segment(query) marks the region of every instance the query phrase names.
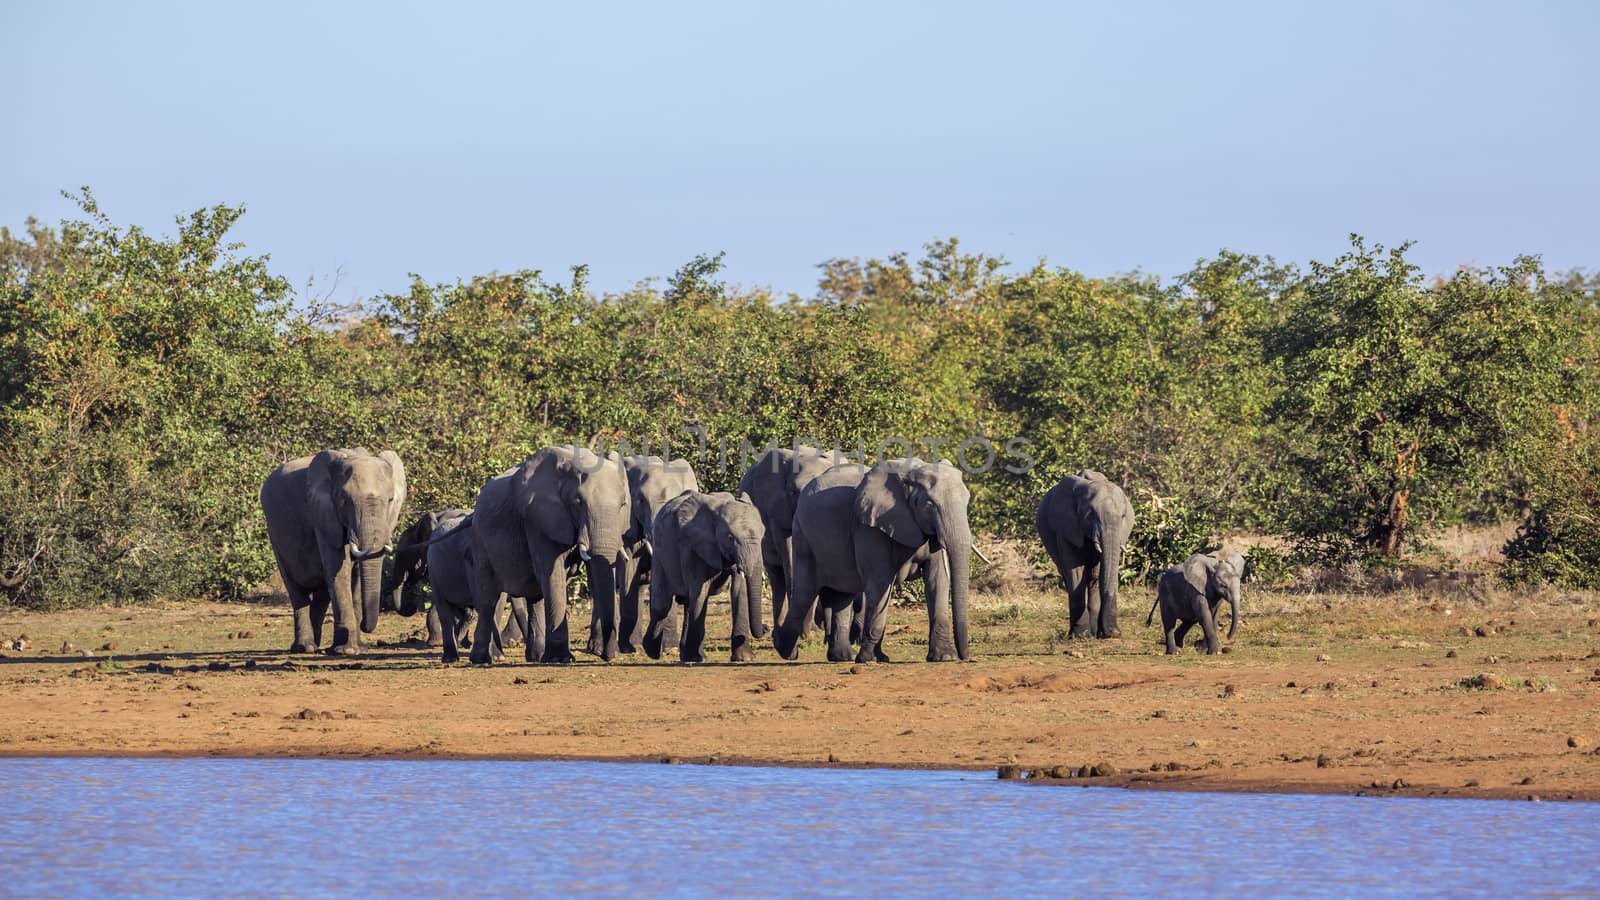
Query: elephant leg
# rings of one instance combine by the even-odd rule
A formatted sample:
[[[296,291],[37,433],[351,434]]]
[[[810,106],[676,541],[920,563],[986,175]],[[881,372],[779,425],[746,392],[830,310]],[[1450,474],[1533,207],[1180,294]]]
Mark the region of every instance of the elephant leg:
[[[1183,648],[1186,635],[1195,622],[1189,620],[1180,620],[1173,635],[1172,642],[1173,652],[1177,652]]]
[[[544,631],[542,652],[536,660],[532,657],[534,640],[530,635],[527,655],[530,661],[557,664],[568,664],[574,662],[575,658],[570,648],[567,602],[568,577],[565,559],[558,553],[553,560],[544,562],[540,576],[542,597]],[[530,621],[534,618],[530,609]]]
[[[1214,655],[1220,653],[1220,645],[1215,622],[1210,605],[1203,600],[1198,605],[1198,613],[1201,627],[1205,641],[1205,652],[1209,655]]]
[[[851,611],[854,600],[854,594],[830,589],[822,589],[820,598],[830,611],[831,628],[828,634],[828,644],[827,659],[831,662],[843,662],[852,661],[855,657],[854,649],[850,637],[852,618]]]
[[[459,651],[457,641],[457,624],[455,620],[455,612],[449,603],[434,603],[433,610],[437,615],[441,635],[442,659],[443,663],[456,663],[459,659]]]
[[[864,593],[856,595],[852,600],[851,607],[851,621],[850,636],[852,644],[859,644],[863,639],[863,631],[867,618],[867,595]],[[884,604],[887,605],[887,593]]]
[[[943,550],[931,555],[923,567],[927,609],[929,622],[927,662],[957,661],[960,657],[952,639],[951,604],[951,585],[948,556]]]
[[[355,604],[355,599],[359,576],[359,567],[346,556],[332,580],[332,603],[334,630],[332,643],[327,652],[334,655],[359,655],[362,651],[358,625],[360,620]]]
[[[1068,595],[1069,608],[1070,636],[1074,638],[1093,638],[1095,631],[1095,620],[1091,618],[1088,608],[1088,583],[1085,566],[1075,565],[1064,569],[1062,573],[1063,579]]]
[[[880,649],[885,634],[889,595],[893,588],[893,579],[878,578],[868,581],[865,591],[852,601],[852,606],[858,599],[862,604],[862,614],[853,617],[856,621],[852,623],[851,636],[859,635],[860,648],[854,659],[857,663],[889,662],[888,656]]]
[[[676,605],[668,577],[659,567],[655,567],[651,574],[648,610],[649,620],[641,640],[641,647],[650,659],[659,659],[666,635],[676,630],[674,609]]]
[[[427,632],[426,645],[432,649],[444,646],[444,640],[442,632],[441,616],[438,610],[440,603],[435,603],[430,606],[426,616],[426,626]]]
[[[1178,652],[1181,642],[1181,638],[1174,638],[1178,620],[1166,602],[1161,602],[1161,614],[1165,645],[1165,652],[1170,655]]]
[[[286,583],[286,587],[294,619],[294,638],[288,653],[316,653],[319,644],[318,633],[321,627],[313,627],[312,612],[314,602],[310,593]]]
[[[472,575],[469,580],[473,606],[477,613],[477,621],[469,660],[475,665],[487,665],[492,662],[493,634],[495,629],[496,611],[502,595],[494,586],[495,582],[493,571],[485,561],[474,560],[472,564]]]
[[[703,650],[706,614],[708,605],[708,586],[703,583],[696,588],[691,586],[685,595],[686,601],[682,630],[679,646],[679,662],[684,663],[700,663],[704,661]]]
[[[459,649],[470,649],[472,636],[475,630],[477,616],[475,609],[470,606],[458,607],[453,610],[455,624],[456,644]]]
[[[641,607],[642,562],[636,555],[624,561],[619,567],[618,585],[621,596],[618,631],[619,652],[630,654],[636,652],[641,640],[645,621]]]
[[[528,627],[528,618],[527,603],[525,599],[512,596],[509,600],[510,612],[500,633],[502,648],[511,648],[521,645]]]
[[[312,593],[309,617],[313,644],[312,642],[313,653],[321,644],[323,629],[328,617],[332,602],[325,588]]]
[[[1083,615],[1081,622],[1075,621],[1073,631],[1074,635],[1089,638],[1100,636],[1100,623],[1102,607],[1102,598],[1095,586],[1099,570],[1099,563],[1091,563],[1083,566],[1081,570],[1082,575],[1078,586],[1084,598]]]
[[[798,643],[808,632],[812,621],[813,605],[818,604],[820,592],[814,570],[815,562],[811,559],[808,545],[802,539],[796,538],[793,544],[795,556],[791,575],[790,590],[783,621],[776,624],[772,633],[774,647],[782,658],[792,660],[798,656]]]
[[[591,613],[589,624],[588,635],[585,646],[585,652],[597,656],[601,655],[601,650],[603,646],[603,632],[598,603],[591,602]]]

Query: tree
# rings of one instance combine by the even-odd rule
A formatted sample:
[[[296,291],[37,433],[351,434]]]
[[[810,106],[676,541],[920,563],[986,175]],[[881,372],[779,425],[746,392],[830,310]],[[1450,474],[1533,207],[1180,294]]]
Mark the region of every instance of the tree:
[[[1348,549],[1397,557],[1412,529],[1437,523],[1458,497],[1497,476],[1496,462],[1532,451],[1551,423],[1551,402],[1560,402],[1565,337],[1541,298],[1545,279],[1537,260],[1523,257],[1504,269],[1462,271],[1439,286],[1426,287],[1417,268],[1405,259],[1406,245],[1386,252],[1352,235],[1352,249],[1331,264],[1314,263],[1290,314],[1271,340],[1271,357],[1282,367],[1283,389],[1273,412],[1293,436],[1288,460],[1301,482],[1291,499],[1290,528],[1304,539],[1330,550]]]

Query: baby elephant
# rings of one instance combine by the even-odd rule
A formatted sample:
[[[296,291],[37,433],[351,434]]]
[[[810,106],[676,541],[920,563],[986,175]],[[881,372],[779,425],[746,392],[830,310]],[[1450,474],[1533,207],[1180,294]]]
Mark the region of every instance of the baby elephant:
[[[1232,640],[1239,620],[1240,585],[1244,568],[1244,557],[1235,551],[1216,555],[1196,554],[1166,569],[1159,579],[1157,597],[1145,624],[1151,624],[1157,605],[1161,611],[1167,654],[1175,654],[1182,647],[1188,630],[1197,622],[1201,625],[1205,638],[1207,655],[1220,653],[1216,617],[1224,598],[1230,603],[1231,616],[1228,638]]]
[[[668,615],[677,601],[685,605],[678,657],[683,662],[702,662],[708,596],[728,585],[732,610],[731,659],[736,662],[753,660],[753,622],[760,621],[763,562],[761,546],[764,532],[758,509],[746,499],[723,492],[708,494],[688,490],[663,504],[652,525],[649,623],[641,642],[652,660],[660,657]]]

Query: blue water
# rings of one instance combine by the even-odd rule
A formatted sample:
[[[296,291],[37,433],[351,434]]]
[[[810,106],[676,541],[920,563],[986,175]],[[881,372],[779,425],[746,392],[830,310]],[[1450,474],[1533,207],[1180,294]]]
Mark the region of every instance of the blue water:
[[[981,773],[803,769],[556,762],[0,758],[0,896],[397,895],[845,895],[902,890],[946,896],[1008,897],[1101,894],[1487,895],[1600,892],[1600,808],[1594,804],[1151,792],[1098,788],[1024,786]]]

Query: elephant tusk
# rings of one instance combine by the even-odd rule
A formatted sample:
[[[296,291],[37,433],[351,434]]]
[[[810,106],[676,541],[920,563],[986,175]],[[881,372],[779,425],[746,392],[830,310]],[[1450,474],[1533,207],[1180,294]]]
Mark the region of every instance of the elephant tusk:
[[[583,548],[579,548],[578,552],[581,560],[586,562],[591,560],[592,556],[588,550]]]
[[[632,560],[632,554],[628,547],[624,545],[620,550],[621,559],[626,560]]]
[[[973,544],[972,549],[975,554],[986,564],[993,565],[993,561],[986,556],[977,546],[976,544]]]

